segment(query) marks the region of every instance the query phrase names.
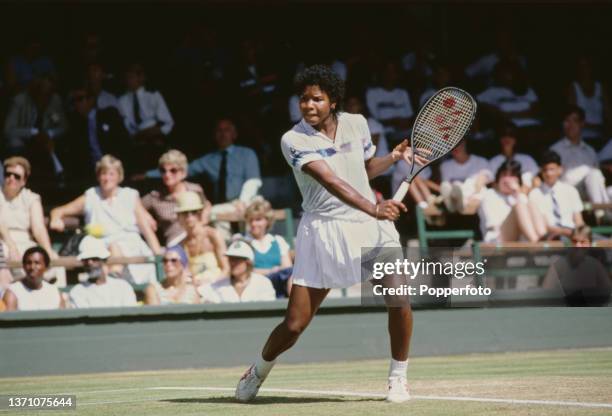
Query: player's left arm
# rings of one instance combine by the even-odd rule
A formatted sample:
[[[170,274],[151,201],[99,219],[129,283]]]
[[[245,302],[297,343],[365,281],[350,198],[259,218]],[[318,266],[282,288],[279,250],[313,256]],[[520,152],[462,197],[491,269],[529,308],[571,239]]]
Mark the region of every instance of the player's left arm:
[[[385,156],[379,157],[373,157],[365,161],[365,166],[368,177],[370,179],[374,178],[383,173],[395,163],[401,159],[403,159],[410,164],[412,163],[412,151],[408,144],[408,140],[406,139],[396,146],[390,153]],[[426,160],[418,156],[416,162],[419,164],[425,164]]]

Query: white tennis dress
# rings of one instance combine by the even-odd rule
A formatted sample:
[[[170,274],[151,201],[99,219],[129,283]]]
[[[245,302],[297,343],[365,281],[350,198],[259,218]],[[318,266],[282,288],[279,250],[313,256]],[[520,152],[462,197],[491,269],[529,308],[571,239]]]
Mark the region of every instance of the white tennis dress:
[[[302,194],[304,214],[299,224],[296,241],[296,257],[293,273],[293,284],[316,288],[343,288],[361,282],[361,248],[400,247],[399,235],[391,221],[379,221],[365,213],[346,204],[331,194],[313,178],[302,171],[304,165],[313,161],[324,160],[336,175],[348,183],[362,195],[374,203],[375,198],[367,177],[364,162],[374,156],[376,149],[372,142],[366,119],[360,115],[341,113],[338,117],[338,125],[334,141],[302,120],[282,136],[281,145],[283,155],[292,168],[299,188]]]

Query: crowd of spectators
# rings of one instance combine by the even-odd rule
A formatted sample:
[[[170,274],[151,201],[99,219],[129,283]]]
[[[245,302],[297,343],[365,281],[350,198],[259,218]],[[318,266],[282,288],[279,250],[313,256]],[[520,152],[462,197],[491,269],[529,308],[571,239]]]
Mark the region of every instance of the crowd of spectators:
[[[300,119],[297,96],[291,92],[291,81],[298,70],[315,61],[328,63],[347,83],[346,111],[365,115],[379,155],[409,135],[417,111],[437,89],[453,84],[466,88],[479,102],[479,114],[468,137],[438,166],[423,171],[410,188],[410,199],[422,209],[434,206],[450,213],[477,212],[482,240],[496,242],[568,238],[583,224],[583,201],[606,205],[612,196],[612,142],[608,142],[612,125],[607,89],[592,57],[579,55],[570,63],[576,70],[564,93],[566,112],[552,115],[544,110],[529,71],[529,64],[510,31],[502,27],[497,31],[494,49],[461,67],[449,61],[425,41],[413,50],[381,54],[373,48],[351,49],[345,54],[268,59],[273,46],[255,37],[245,37],[231,45],[222,44],[211,27],[196,25],[188,29],[167,62],[126,59],[121,63],[108,59],[102,34],[85,33],[78,58],[68,67],[58,65],[55,57],[47,54],[41,37],[28,37],[16,55],[8,57],[1,90],[6,106],[1,151],[3,162],[0,202],[1,259],[22,262],[23,269],[0,268],[0,292],[8,309],[39,309],[51,306],[36,299],[50,291],[47,281],[66,279],[64,269],[49,270],[50,261],[58,257],[48,233],[66,233],[66,218],[83,216],[88,236],[81,241],[77,255],[88,277],[57,301],[53,293],[53,307],[127,306],[137,303],[131,285],[144,285],[145,304],[247,301],[287,296],[291,286],[291,248],[282,237],[269,233],[274,221],[272,205],[260,197],[264,176],[288,174],[289,170],[279,153],[280,134]],[[372,183],[379,198],[389,198],[411,167],[402,161]],[[158,282],[153,264],[117,264],[106,260],[115,257],[145,257],[161,254],[166,280]],[[174,83],[161,82],[150,75],[156,64],[175,72]],[[610,221],[608,211],[596,209],[597,222]],[[237,237],[235,221],[245,219],[246,231]],[[196,94],[197,100],[184,100]]]

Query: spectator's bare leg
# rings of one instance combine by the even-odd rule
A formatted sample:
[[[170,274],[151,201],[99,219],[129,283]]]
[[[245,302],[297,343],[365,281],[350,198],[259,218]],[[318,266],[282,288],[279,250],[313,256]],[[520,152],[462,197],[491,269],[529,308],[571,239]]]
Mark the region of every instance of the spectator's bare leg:
[[[111,255],[111,257],[122,257],[123,253],[120,248],[116,243],[111,243],[108,248]],[[109,271],[116,274],[120,275],[123,273],[125,265],[120,264],[109,265]]]
[[[531,200],[528,205],[529,212],[533,222],[535,230],[539,238],[543,237],[547,232],[547,225],[546,220],[540,211]]]
[[[513,208],[513,213],[516,218],[516,222],[518,226],[518,229],[521,235],[525,236],[530,242],[535,242],[539,241],[540,237],[537,232],[531,215],[530,210],[527,204],[519,201]]]

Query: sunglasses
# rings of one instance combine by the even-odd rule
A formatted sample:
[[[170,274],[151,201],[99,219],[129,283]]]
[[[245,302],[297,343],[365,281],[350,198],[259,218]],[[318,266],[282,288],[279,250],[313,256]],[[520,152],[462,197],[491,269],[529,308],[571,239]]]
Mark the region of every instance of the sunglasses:
[[[167,264],[167,263],[171,263],[175,264],[181,261],[177,258],[164,258],[163,260],[162,258],[162,263]]]
[[[15,172],[10,172],[12,171],[5,170],[4,173],[5,178],[11,177],[11,176],[18,181],[22,180],[23,176],[22,175]]]
[[[171,169],[160,168],[159,170],[161,174],[169,173],[174,174],[175,174],[180,170],[177,168],[169,168]]]

